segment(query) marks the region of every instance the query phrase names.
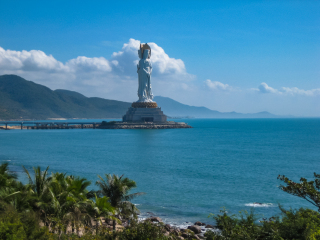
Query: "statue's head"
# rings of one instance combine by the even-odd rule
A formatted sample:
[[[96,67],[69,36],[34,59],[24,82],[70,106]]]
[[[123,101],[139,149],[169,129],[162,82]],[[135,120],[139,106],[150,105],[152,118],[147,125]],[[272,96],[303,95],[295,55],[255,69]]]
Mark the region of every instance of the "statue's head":
[[[145,49],[143,52],[143,59],[149,59],[151,54],[150,55],[150,50],[149,49]]]
[[[139,58],[148,59],[151,57],[151,49],[149,45],[147,44],[140,44],[140,49],[138,51]]]

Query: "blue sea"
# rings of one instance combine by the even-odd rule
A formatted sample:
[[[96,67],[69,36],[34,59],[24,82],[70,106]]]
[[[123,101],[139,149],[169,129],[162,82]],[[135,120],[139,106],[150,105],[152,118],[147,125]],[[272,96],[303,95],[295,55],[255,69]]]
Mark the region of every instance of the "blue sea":
[[[313,207],[309,203],[281,191],[278,187],[281,183],[276,177],[280,174],[297,181],[302,177],[312,179],[314,171],[320,173],[320,119],[300,119],[180,119],[175,121],[187,122],[193,129],[140,130],[121,130],[79,129],[57,130],[20,130],[0,131],[0,162],[9,160],[11,169],[20,173],[20,179],[25,180],[21,166],[31,169],[33,166],[50,167],[50,171],[57,171],[85,177],[92,181],[93,188],[98,175],[109,173],[126,176],[136,181],[138,186],[135,191],[147,193],[133,200],[141,212],[141,218],[153,214],[172,224],[183,225],[187,222],[201,221],[213,224],[213,219],[207,217],[211,213],[217,214],[223,206],[230,213],[237,213],[241,210],[254,210],[258,217],[269,217],[280,213],[279,204],[286,208]]]

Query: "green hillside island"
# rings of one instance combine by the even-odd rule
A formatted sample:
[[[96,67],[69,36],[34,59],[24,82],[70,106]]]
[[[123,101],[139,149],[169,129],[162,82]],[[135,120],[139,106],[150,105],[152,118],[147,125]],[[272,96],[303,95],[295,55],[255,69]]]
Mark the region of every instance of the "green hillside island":
[[[95,97],[89,98],[79,93],[66,90],[52,90],[42,85],[24,79],[15,75],[2,75],[0,78],[0,119],[8,120],[9,119],[37,119],[60,118],[119,118],[125,113],[131,104],[126,102],[104,99]]]
[[[2,75],[0,78],[0,120],[35,119],[64,118],[121,118],[126,112],[131,105],[131,103],[94,97],[89,98],[77,92],[66,90],[52,90],[44,86],[25,79],[16,75]],[[233,112],[228,112],[224,113],[203,107],[198,107],[186,105],[169,98],[157,96],[154,99],[168,117],[190,118],[269,118],[278,116],[265,112],[250,114],[245,114]]]

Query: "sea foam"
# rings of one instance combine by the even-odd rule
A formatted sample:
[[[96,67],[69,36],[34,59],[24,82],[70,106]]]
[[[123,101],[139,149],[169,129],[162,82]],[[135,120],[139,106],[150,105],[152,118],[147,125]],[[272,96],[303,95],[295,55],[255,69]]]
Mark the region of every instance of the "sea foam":
[[[256,203],[249,203],[245,204],[245,206],[254,207],[275,207],[275,205],[271,203],[260,203],[254,202]]]

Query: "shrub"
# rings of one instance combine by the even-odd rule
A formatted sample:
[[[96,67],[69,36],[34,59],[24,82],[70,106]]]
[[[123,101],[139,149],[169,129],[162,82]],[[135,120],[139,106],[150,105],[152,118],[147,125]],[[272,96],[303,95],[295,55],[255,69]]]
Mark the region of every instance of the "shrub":
[[[17,212],[12,206],[8,205],[3,205],[1,210],[0,219],[0,239],[40,239],[48,239],[49,233],[47,227],[40,227],[40,222],[38,217],[35,213],[31,211],[20,213]]]
[[[239,215],[233,215],[229,216],[225,210],[221,211],[223,213],[214,217],[220,230],[219,232],[214,232],[210,231],[205,234],[208,240],[233,239],[264,239],[268,240],[287,239],[320,239],[320,215],[318,212],[308,209],[290,210],[286,210],[279,206],[282,212],[281,216],[273,217],[258,222],[253,212],[248,213],[244,212]]]
[[[169,238],[166,236],[164,236],[164,225],[162,224],[156,225],[149,221],[145,221],[145,222],[138,223],[134,223],[128,228],[119,233],[119,239],[124,240],[144,240],[148,239],[153,240],[166,240]]]
[[[0,218],[0,239],[5,240],[13,240],[26,239],[27,237],[24,229],[23,224],[20,220],[20,218],[19,214],[12,209],[6,208],[4,212],[1,213]]]

